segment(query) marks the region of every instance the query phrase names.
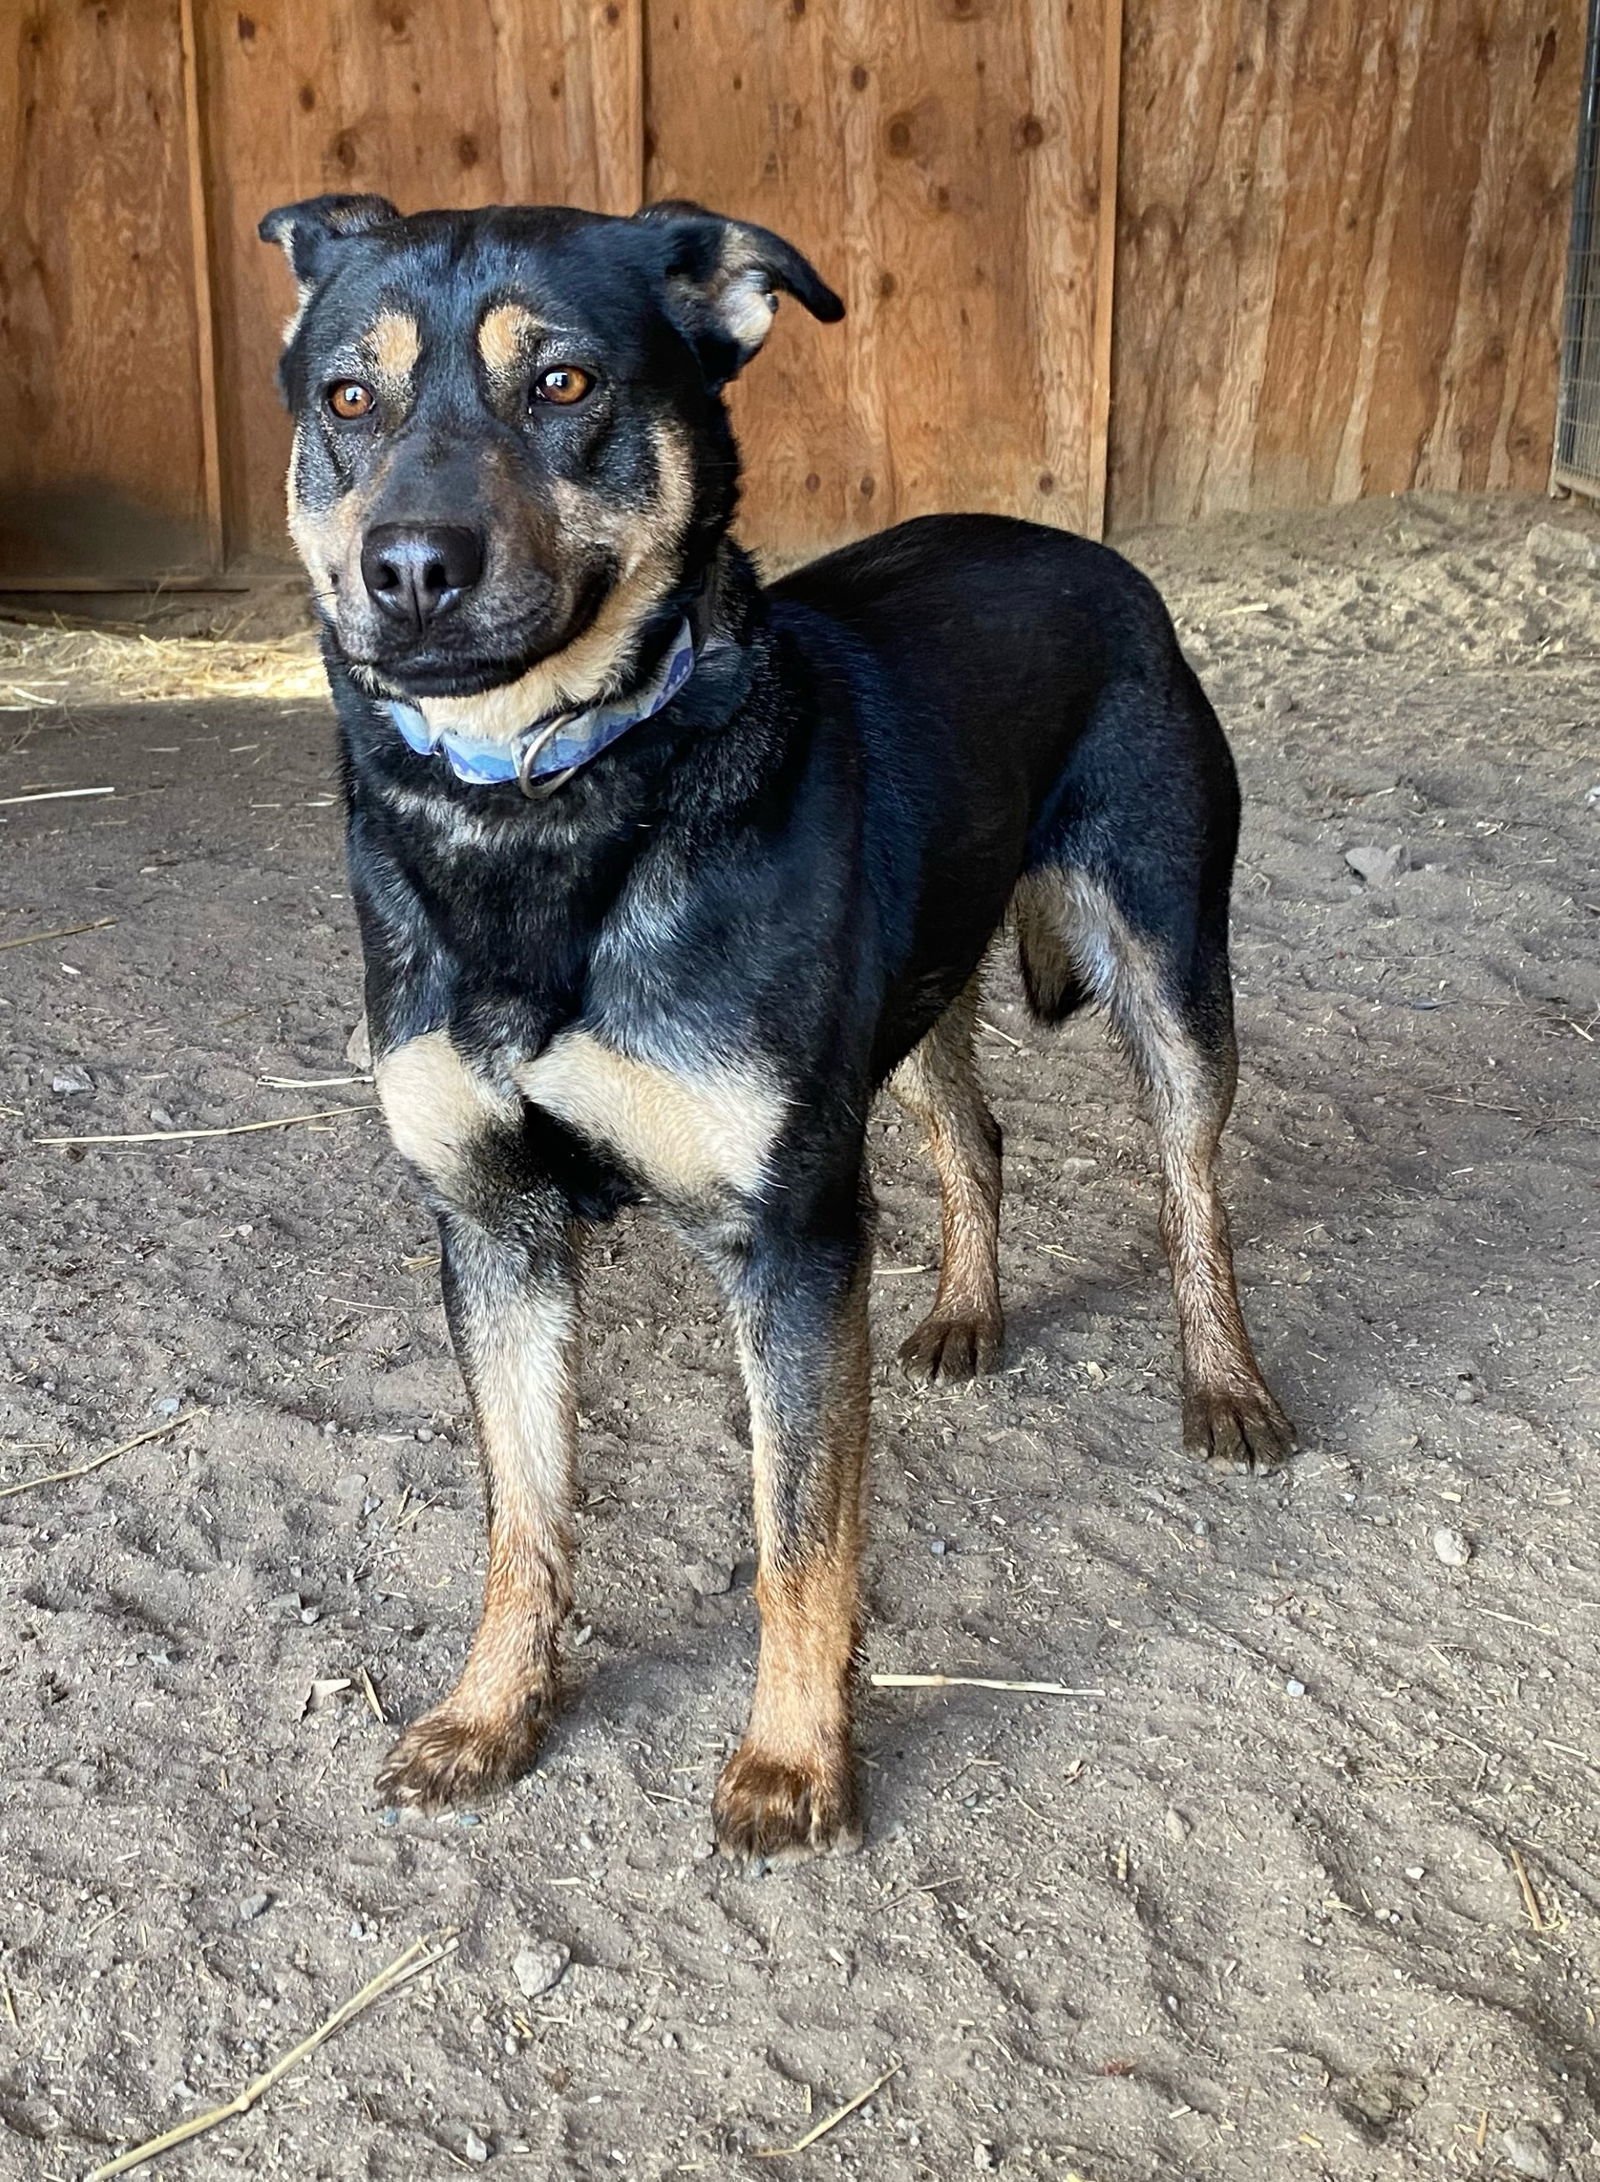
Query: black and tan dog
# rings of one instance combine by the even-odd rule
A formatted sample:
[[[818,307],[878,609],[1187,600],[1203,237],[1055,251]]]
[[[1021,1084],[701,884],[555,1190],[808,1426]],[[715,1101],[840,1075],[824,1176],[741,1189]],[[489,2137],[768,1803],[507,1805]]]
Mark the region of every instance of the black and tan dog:
[[[993,1364],[1003,1335],[996,1265],[1001,1143],[973,1065],[979,971],[1009,913],[1033,1010],[1047,1022],[1101,1001],[1148,1094],[1165,1185],[1162,1219],[1182,1333],[1185,1439],[1222,1468],[1276,1463],[1292,1443],[1241,1321],[1213,1164],[1236,1078],[1226,931],[1239,799],[1226,741],[1152,588],[1116,554],[1066,534],[998,517],[928,517],[832,555],[764,591],[729,533],[739,467],[721,392],[768,334],[780,289],[825,321],[843,309],[809,264],[775,235],[673,203],[621,220],[550,208],[401,216],[382,198],[324,197],[267,216],[302,290],[281,370],[296,426],[290,523],[318,599],[342,742],[371,1034],[384,1115],[439,1218],[445,1302],[488,1474],[489,1550],[484,1616],[457,1689],[403,1735],[379,1778],[389,1797],[439,1805],[506,1783],[529,1764],[558,1692],[558,1635],[569,1604],[575,1462],[576,1262],[584,1230],[640,1198],[656,1202],[721,1281],[749,1386],[762,1637],[753,1713],[713,1807],[723,1849],[759,1857],[850,1841],[859,1828],[850,1731],[869,1392],[867,1112],[885,1085],[924,1123],[943,1194],[943,1262],[933,1310],[902,1352],[912,1372],[957,1380]]]

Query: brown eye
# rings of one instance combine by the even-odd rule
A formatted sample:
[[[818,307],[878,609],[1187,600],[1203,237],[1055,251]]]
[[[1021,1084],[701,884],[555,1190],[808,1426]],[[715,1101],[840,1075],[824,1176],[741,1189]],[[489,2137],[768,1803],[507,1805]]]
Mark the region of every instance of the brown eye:
[[[534,399],[562,406],[570,406],[582,400],[593,384],[590,374],[575,366],[557,366],[544,371],[535,382]]]
[[[330,389],[327,396],[328,404],[335,416],[345,421],[354,421],[367,416],[375,406],[372,390],[360,382],[340,382]]]

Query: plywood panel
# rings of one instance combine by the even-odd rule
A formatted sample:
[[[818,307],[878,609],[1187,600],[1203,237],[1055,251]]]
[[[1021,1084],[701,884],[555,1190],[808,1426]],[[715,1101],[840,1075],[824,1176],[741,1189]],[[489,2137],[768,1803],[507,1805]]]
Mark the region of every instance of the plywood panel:
[[[0,577],[150,576],[203,570],[208,553],[179,0],[31,0],[0,15],[0,361]]]
[[[1102,133],[1103,22],[1099,0],[956,0],[915,8],[877,0],[654,0],[645,18],[649,193],[688,196],[781,230],[809,254],[848,302],[844,328],[818,328],[791,305],[735,397],[747,458],[746,535],[781,551],[828,543],[918,512],[967,506],[1093,527],[1099,516],[1092,427],[1096,244]]]
[[[1192,0],[1127,0],[1109,499],[1114,522],[1183,518],[1220,509],[1306,504],[1410,487],[1538,490],[1547,475],[1554,415],[1556,342],[1583,40],[1581,0]]]
[[[407,210],[500,201],[571,202],[613,212],[635,209],[641,189],[640,0],[505,0],[449,9],[420,0],[248,0],[245,9],[211,4],[202,9],[200,75],[212,189],[211,222],[219,327],[223,461],[235,562],[283,557],[283,481],[289,437],[273,383],[279,331],[293,300],[282,259],[256,241],[257,220],[271,205],[328,190],[379,191]]]

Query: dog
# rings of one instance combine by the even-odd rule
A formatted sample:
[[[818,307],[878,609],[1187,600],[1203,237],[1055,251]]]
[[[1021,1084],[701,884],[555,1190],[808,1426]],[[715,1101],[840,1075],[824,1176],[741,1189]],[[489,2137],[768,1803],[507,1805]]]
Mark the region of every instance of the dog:
[[[932,1310],[901,1353],[915,1375],[953,1382],[993,1367],[1003,1339],[996,1259],[1002,1146],[973,1062],[980,975],[999,933],[1014,931],[1028,1004],[1045,1024],[1101,1003],[1145,1090],[1165,1184],[1161,1217],[1181,1332],[1185,1440],[1219,1469],[1268,1468],[1291,1452],[1292,1429],[1261,1375],[1240,1311],[1214,1161],[1237,1077],[1226,925],[1240,804],[1229,746],[1153,587],[1110,549],[1002,516],[925,516],[833,553],[765,588],[730,533],[740,470],[724,389],[763,345],[782,294],[829,323],[844,307],[810,263],[774,233],[676,201],[622,219],[551,207],[401,214],[382,197],[322,196],[266,215],[300,287],[279,374],[295,423],[289,528],[309,573],[341,736],[349,853],[379,1104],[439,1223],[444,1304],[487,1475],[488,1563],[483,1614],[457,1687],[401,1735],[377,1781],[386,1800],[439,1808],[498,1789],[527,1769],[558,1698],[558,1638],[572,1595],[578,1258],[584,1233],[636,1201],[652,1202],[715,1272],[749,1390],[761,1643],[749,1726],[714,1791],[713,1830],[726,1855],[756,1860],[854,1845],[861,1831],[851,1726],[869,1401],[868,1288],[874,1214],[863,1154],[869,1109],[884,1086],[923,1124],[942,1195],[942,1261]]]

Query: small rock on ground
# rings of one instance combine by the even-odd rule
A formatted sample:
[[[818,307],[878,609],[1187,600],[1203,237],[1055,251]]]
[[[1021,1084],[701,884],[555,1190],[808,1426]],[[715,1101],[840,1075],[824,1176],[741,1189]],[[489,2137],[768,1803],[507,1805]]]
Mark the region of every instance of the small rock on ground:
[[[550,1990],[558,1983],[570,1961],[570,1951],[558,1941],[543,1941],[528,1944],[519,1950],[513,1961],[513,1976],[521,1993],[527,1998],[534,1998]]]

